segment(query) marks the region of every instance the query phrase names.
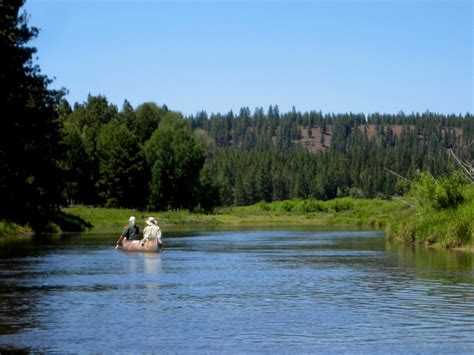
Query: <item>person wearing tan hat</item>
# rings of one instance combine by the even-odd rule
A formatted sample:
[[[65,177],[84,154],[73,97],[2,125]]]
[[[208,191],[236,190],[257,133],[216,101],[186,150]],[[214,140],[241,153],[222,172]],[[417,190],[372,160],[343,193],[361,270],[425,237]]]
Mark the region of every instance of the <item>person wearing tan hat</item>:
[[[162,250],[163,248],[163,244],[161,238],[161,230],[157,223],[156,219],[153,217],[149,217],[146,221],[147,226],[144,228],[143,233],[143,240],[142,238],[141,243],[142,247],[144,245],[146,241],[151,240],[157,240],[158,242],[159,249]]]

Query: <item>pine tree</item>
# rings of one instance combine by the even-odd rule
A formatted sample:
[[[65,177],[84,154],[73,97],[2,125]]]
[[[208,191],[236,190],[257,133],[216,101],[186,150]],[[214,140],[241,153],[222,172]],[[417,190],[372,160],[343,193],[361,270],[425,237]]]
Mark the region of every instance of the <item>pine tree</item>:
[[[20,8],[25,4],[23,0],[0,1],[0,115],[2,119],[2,138],[0,142],[0,201],[0,218],[10,219],[22,223],[28,223],[37,228],[48,221],[52,208],[61,202],[61,172],[59,168],[61,156],[60,135],[61,123],[58,117],[57,109],[63,92],[47,89],[52,81],[46,76],[41,74],[39,66],[33,63],[33,56],[36,52],[35,47],[28,47],[28,43],[38,35],[38,29],[28,26],[26,13],[20,13]]]

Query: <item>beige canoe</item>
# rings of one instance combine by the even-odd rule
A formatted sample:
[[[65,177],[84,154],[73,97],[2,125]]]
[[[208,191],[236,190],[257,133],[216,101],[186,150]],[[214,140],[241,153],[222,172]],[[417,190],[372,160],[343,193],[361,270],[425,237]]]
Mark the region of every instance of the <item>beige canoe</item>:
[[[162,246],[160,249],[157,240],[150,240],[144,243],[143,247],[140,241],[138,240],[129,241],[124,238],[121,243],[122,249],[125,251],[129,251],[150,252],[158,252],[162,250]]]

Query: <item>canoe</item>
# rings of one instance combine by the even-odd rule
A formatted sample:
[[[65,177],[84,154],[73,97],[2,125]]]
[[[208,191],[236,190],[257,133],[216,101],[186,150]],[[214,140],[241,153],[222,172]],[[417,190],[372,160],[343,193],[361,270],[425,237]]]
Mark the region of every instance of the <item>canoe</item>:
[[[129,251],[150,252],[159,252],[160,250],[157,240],[149,240],[142,246],[140,241],[138,240],[134,240],[130,241],[125,239],[123,239],[121,243],[122,249],[125,251]]]

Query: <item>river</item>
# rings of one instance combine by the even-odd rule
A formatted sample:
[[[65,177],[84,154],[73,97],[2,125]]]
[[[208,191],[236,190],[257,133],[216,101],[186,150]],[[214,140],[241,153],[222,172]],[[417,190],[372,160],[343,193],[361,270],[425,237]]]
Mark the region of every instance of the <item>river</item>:
[[[0,353],[7,351],[78,353],[88,352],[109,353],[123,352],[156,353],[320,353],[344,352],[383,353],[468,353],[474,350],[474,255],[470,253],[409,247],[390,244],[382,233],[369,231],[297,230],[268,229],[264,230],[174,232],[164,233],[165,251],[161,254],[128,253],[112,248],[116,235],[67,235],[44,238],[5,238],[0,240]]]

